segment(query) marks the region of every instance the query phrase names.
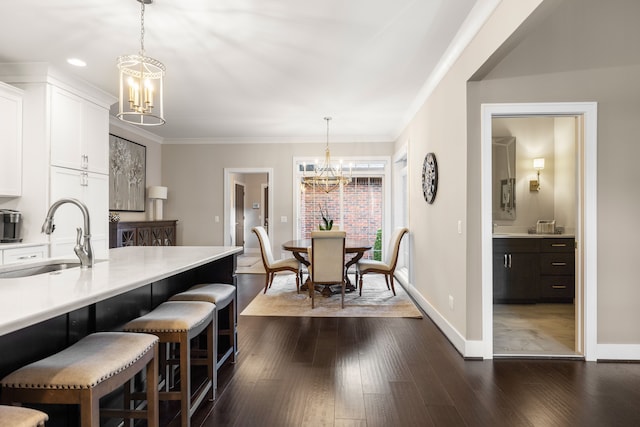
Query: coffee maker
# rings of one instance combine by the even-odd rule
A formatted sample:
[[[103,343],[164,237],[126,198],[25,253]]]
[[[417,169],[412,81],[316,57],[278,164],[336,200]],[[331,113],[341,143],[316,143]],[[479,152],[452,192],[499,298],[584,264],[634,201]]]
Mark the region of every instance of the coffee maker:
[[[17,243],[22,241],[21,234],[21,227],[22,215],[19,211],[7,209],[0,209],[0,243]]]

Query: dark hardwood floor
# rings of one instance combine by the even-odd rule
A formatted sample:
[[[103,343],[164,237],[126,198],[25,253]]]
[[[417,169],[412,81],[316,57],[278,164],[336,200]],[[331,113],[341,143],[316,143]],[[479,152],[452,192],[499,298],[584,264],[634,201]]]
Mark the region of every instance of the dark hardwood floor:
[[[465,361],[427,316],[423,319],[250,317],[239,316],[239,361],[234,365],[228,364],[221,369],[217,401],[205,404],[194,416],[193,426],[546,426],[638,426],[640,422],[640,364],[624,363],[597,363],[562,360],[519,360]],[[239,311],[243,309],[262,288],[264,275],[240,274],[239,279]]]

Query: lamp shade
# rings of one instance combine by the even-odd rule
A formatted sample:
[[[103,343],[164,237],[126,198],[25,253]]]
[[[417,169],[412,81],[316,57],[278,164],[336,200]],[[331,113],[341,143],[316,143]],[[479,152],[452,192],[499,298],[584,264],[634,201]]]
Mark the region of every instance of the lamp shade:
[[[533,168],[536,170],[540,170],[544,169],[545,165],[545,159],[543,158],[535,158],[533,161]]]
[[[148,198],[151,199],[157,199],[166,200],[168,191],[167,187],[159,186],[151,186],[153,187],[149,187],[148,194]]]

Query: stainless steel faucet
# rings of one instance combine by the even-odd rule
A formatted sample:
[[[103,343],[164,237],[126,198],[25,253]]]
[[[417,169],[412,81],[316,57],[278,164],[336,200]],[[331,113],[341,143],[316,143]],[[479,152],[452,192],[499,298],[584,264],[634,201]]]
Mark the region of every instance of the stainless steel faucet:
[[[93,253],[91,244],[90,221],[89,211],[85,204],[76,199],[70,198],[63,198],[53,203],[49,209],[41,231],[49,235],[54,231],[55,225],[53,222],[53,216],[60,205],[67,203],[75,204],[82,212],[84,220],[84,233],[81,227],[76,228],[77,234],[76,243],[74,250],[79,259],[81,264],[81,268],[91,268],[94,263]]]

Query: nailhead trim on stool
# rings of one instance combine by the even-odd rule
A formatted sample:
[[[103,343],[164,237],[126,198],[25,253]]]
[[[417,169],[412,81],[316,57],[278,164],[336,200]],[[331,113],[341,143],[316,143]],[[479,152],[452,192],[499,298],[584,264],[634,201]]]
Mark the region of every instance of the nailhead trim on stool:
[[[208,283],[195,285],[186,291],[176,294],[169,299],[175,301],[205,301],[215,304],[216,308],[216,312],[215,316],[217,320],[216,325],[215,336],[218,337],[219,330],[218,329],[219,325],[218,312],[229,304],[232,304],[229,313],[229,321],[230,329],[228,333],[230,337],[230,349],[221,357],[217,360],[216,369],[219,369],[222,364],[231,356],[231,362],[235,364],[237,352],[237,342],[236,337],[237,333],[235,317],[236,315],[236,287],[232,285],[219,283]]]
[[[48,419],[48,415],[45,413],[37,410],[21,407],[0,405],[0,426],[13,427],[40,427],[45,425],[45,423]]]
[[[215,391],[213,386],[216,382],[215,360],[213,352],[215,345],[214,328],[215,320],[213,315],[215,308],[213,304],[206,302],[184,301],[166,301],[147,314],[129,322],[123,327],[124,331],[150,333],[156,335],[162,343],[178,343],[180,352],[179,361],[180,391],[160,391],[159,400],[181,400],[181,426],[190,427],[191,417],[209,391],[211,391],[211,398],[215,400]],[[208,353],[206,358],[207,370],[207,381],[195,392],[191,394],[191,340],[201,334],[206,331]],[[161,364],[166,360],[164,344],[161,348]],[[168,375],[165,379],[168,388],[169,380]]]
[[[100,416],[132,418],[147,418],[149,425],[158,426],[158,394],[156,381],[147,382],[147,407],[146,411],[108,410],[99,411],[99,399],[121,386],[128,383],[136,374],[146,367],[147,377],[152,378],[157,375],[157,347],[158,339],[155,335],[117,332],[102,332],[89,335],[71,346],[53,355],[20,368],[6,376],[2,381],[2,399],[4,403],[56,403],[80,405],[81,426],[86,427],[99,425]]]

